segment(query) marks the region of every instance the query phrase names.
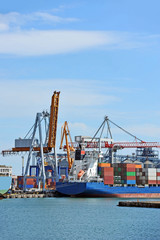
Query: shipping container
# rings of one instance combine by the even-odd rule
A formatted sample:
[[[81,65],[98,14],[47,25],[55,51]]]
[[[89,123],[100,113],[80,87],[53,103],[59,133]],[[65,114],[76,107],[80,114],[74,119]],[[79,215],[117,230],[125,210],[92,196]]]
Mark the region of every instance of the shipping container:
[[[98,167],[103,167],[101,168],[107,167],[111,167],[111,164],[109,163],[98,163]]]

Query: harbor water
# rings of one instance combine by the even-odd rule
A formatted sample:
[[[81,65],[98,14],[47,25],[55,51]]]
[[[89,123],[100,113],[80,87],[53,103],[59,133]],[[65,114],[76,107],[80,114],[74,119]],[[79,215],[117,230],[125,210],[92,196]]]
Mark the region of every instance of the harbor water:
[[[17,240],[21,239],[25,240],[32,239],[36,240],[61,239],[76,239],[80,240],[84,239],[113,240],[129,240],[133,239],[140,240],[156,240],[160,239],[160,230],[159,225],[160,213],[160,209],[128,208],[119,207],[117,206],[120,199],[90,198],[43,198],[39,199],[35,198],[36,199],[5,199],[0,201],[0,211],[1,215],[0,226],[0,239],[7,239]]]

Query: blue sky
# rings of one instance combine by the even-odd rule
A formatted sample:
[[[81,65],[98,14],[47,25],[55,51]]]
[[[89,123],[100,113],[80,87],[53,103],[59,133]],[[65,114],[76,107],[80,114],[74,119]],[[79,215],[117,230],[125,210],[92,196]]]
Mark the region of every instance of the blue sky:
[[[61,91],[57,143],[58,148],[60,137],[60,127],[66,119],[69,123],[72,137],[76,135],[93,135],[103,120],[104,116],[108,115],[111,120],[130,131],[139,138],[148,141],[159,141],[160,131],[160,105],[159,101],[160,57],[160,17],[159,13],[160,5],[159,0],[131,0],[71,1],[21,1],[17,0],[11,1],[7,0],[1,4],[0,17],[0,128],[1,135],[0,140],[0,150],[14,147],[14,138],[23,137],[34,123],[36,113],[49,108],[52,94],[54,90]],[[19,156],[3,158],[0,155],[0,164],[9,164],[13,166],[13,172],[20,175],[21,163]],[[133,140],[122,134],[112,126],[114,141]]]

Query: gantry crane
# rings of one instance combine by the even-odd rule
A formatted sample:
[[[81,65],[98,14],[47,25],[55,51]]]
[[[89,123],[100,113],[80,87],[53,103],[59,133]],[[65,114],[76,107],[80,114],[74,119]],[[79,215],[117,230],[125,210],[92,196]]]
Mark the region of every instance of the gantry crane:
[[[61,138],[60,149],[64,148],[62,146],[64,138],[65,137],[66,144],[65,149],[67,151],[68,167],[69,171],[71,169],[73,162],[73,158],[71,158],[70,153],[72,151],[74,152],[75,150],[73,146],[73,145],[69,129],[67,121],[65,121],[65,122],[61,128]],[[68,139],[68,135],[70,139],[70,143],[69,145]]]
[[[46,112],[38,113],[37,114],[36,118],[35,123],[32,127],[31,130],[33,129],[32,137],[34,142],[34,139],[38,126],[41,126],[41,121],[47,117],[49,117],[50,120],[48,129],[46,133],[46,136],[45,145],[43,145],[43,152],[46,153],[50,152],[55,148],[56,142],[57,124],[58,118],[59,100],[59,96],[60,92],[57,92],[55,91],[52,97],[50,110],[50,114]],[[26,146],[21,146],[23,147],[15,147],[10,150],[3,150],[2,153],[3,157],[6,154],[12,154],[20,152],[25,152],[30,151],[30,146],[24,147]],[[35,146],[33,143],[32,149],[33,151],[40,152],[40,146]],[[25,139],[20,139],[23,140]],[[26,140],[26,137],[25,138]]]
[[[101,148],[106,148],[108,149],[110,162],[113,163],[113,153],[120,149],[129,148],[145,149],[156,148],[160,148],[160,142],[147,142],[140,139],[126,130],[119,126],[113,122],[106,116],[104,119],[104,120],[99,128],[93,137],[93,138],[86,137],[80,136],[81,137],[77,139],[81,139],[71,144],[73,145],[75,149],[79,148],[80,145],[84,147],[84,148],[93,149],[99,149],[99,153],[101,153]],[[110,127],[109,122],[111,123],[123,131],[128,134],[135,139],[135,142],[113,142],[112,135]],[[107,125],[107,133],[108,131],[107,137],[109,134],[109,138],[102,138],[102,135],[104,131],[105,125],[106,123]],[[98,133],[100,133],[100,135],[98,138]],[[101,161],[100,157],[99,160],[100,161]]]
[[[26,187],[26,180],[29,169],[31,158],[31,156],[36,152],[39,159],[38,163],[39,167],[39,174],[37,178],[38,182],[42,181],[43,185],[43,191],[45,188],[45,180],[46,182],[45,167],[44,154],[46,154],[54,150],[55,164],[55,179],[57,175],[57,160],[55,147],[56,143],[57,124],[58,118],[59,100],[59,96],[60,92],[55,91],[52,97],[51,103],[50,114],[46,111],[47,112],[43,111],[42,113],[37,113],[35,123],[28,133],[24,139],[16,139],[19,144],[10,150],[6,150],[2,151],[3,156],[7,154],[13,154],[21,152],[29,152],[26,166],[24,176],[24,191]],[[49,125],[46,128],[46,132],[45,141],[43,141],[42,136],[42,128],[41,124],[42,120],[45,120],[45,124],[48,117],[49,121]],[[36,141],[36,134],[37,130],[39,133],[39,142]],[[30,138],[28,139],[26,138],[31,131],[32,130],[33,130]]]

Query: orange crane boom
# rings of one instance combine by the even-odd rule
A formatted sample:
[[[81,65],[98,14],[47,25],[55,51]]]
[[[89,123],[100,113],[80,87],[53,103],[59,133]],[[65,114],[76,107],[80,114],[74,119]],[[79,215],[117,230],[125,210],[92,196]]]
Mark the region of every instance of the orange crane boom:
[[[62,146],[64,138],[65,136],[66,144],[66,148],[65,148],[67,152],[68,165],[69,171],[71,168],[73,163],[73,159],[70,156],[70,151],[75,151],[75,149],[74,149],[70,133],[67,121],[66,120],[61,129],[61,140],[60,149],[64,148]],[[68,135],[70,139],[70,146],[68,140],[68,139]]]
[[[51,106],[50,116],[49,131],[48,145],[48,149],[56,148],[55,147],[56,143],[56,139],[57,125],[58,117],[59,101],[59,96],[60,92],[57,92],[55,91],[52,97]]]

